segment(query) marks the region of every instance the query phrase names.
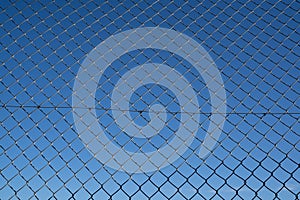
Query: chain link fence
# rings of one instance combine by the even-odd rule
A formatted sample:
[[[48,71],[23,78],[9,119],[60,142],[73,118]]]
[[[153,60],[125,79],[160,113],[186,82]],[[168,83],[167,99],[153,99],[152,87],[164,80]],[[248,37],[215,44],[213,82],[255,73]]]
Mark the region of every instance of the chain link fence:
[[[9,1],[5,0],[0,2],[0,151],[0,199],[252,199],[300,199],[300,46],[300,1],[291,1],[226,1],[119,1]]]

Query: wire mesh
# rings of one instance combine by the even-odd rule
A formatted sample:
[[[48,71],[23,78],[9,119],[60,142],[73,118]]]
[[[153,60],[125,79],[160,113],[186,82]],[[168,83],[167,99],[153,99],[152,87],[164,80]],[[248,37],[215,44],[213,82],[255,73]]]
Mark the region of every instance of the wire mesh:
[[[299,47],[300,31],[300,2],[296,0],[280,1],[170,1],[75,1],[5,1],[0,1],[0,62],[0,199],[252,199],[299,199],[300,195],[300,89],[300,51]]]

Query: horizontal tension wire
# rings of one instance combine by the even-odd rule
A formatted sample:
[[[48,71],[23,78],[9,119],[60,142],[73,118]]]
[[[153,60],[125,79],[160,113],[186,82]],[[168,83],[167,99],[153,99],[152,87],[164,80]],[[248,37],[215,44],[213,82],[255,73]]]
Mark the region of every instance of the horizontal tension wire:
[[[84,109],[91,110],[93,109],[107,111],[114,110],[122,112],[135,112],[140,113],[140,114],[144,112],[161,113],[180,114],[180,113],[193,114],[207,114],[205,115],[215,114],[234,115],[234,114],[239,115],[249,115],[247,114],[254,115],[296,115],[300,114],[300,112],[252,112],[234,112],[222,113],[202,112],[191,112],[171,111],[166,111],[168,112],[163,111],[159,111],[139,110],[126,110],[116,109],[104,108],[94,107],[96,108],[88,107],[81,107],[61,106],[50,106],[30,105],[4,105],[6,104],[0,106],[3,108],[26,108],[45,109],[73,109],[71,108]]]

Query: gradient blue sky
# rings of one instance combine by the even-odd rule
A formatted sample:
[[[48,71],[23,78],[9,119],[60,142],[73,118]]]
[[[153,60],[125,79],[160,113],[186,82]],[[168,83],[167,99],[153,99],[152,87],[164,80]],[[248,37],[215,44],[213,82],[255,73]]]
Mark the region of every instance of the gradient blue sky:
[[[300,195],[300,125],[299,121],[300,103],[300,49],[299,45],[300,35],[300,3],[296,1],[229,1],[160,1],[125,1],[121,3],[116,1],[56,1],[52,2],[24,1],[11,2],[4,0],[0,2],[0,168],[0,199],[15,197],[23,199],[33,198],[44,199],[55,197],[59,199],[85,199],[91,196],[96,199],[126,199],[129,195],[135,199],[143,199],[151,197],[155,199],[170,198],[175,199],[190,198],[194,199],[209,198],[252,198],[257,196],[263,199],[294,199]],[[201,44],[212,57],[221,73],[226,90],[228,111],[223,132],[219,140],[219,144],[210,156],[203,161],[195,154],[205,134],[209,117],[206,113],[201,116],[201,128],[193,145],[183,156],[171,165],[155,173],[130,175],[105,167],[92,156],[79,139],[74,124],[71,106],[74,79],[81,64],[89,52],[108,37],[119,32],[140,27],[157,27],[173,29],[185,34]],[[166,51],[148,50],[129,52],[113,64],[100,81],[96,101],[96,108],[110,108],[107,90],[102,89],[104,84],[116,84],[114,77],[117,71],[127,70],[143,62],[165,62],[183,72],[194,85],[199,96],[198,100],[203,112],[210,112],[209,96],[201,77],[195,75],[190,64]],[[115,129],[107,112],[100,109],[97,112],[101,124],[111,132]],[[158,98],[161,88],[152,88],[143,98],[154,96],[157,101],[167,101],[164,97]],[[141,88],[132,98],[133,102],[143,95],[145,88]],[[176,119],[169,125],[175,129],[178,124]],[[176,101],[169,109],[179,109]],[[144,118],[137,118],[138,123],[145,123]],[[143,108],[144,104],[140,102],[135,109]]]

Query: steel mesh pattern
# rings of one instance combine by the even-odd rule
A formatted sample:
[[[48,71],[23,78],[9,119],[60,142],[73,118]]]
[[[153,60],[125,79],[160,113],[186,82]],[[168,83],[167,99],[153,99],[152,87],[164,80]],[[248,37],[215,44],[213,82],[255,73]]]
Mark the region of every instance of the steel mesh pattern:
[[[300,11],[299,1],[180,1],[90,1],[13,1],[0,1],[0,64],[0,199],[236,199],[300,199],[300,59]],[[223,84],[212,71],[212,62],[202,73],[191,63],[192,53],[182,56],[175,49],[195,48],[190,43],[176,44],[176,37],[165,39],[166,34],[161,34],[156,47],[168,40],[174,42],[174,53],[167,48],[133,48],[138,42],[125,36],[126,47],[132,50],[122,54],[111,47],[105,52],[98,44],[113,45],[106,40],[115,34],[116,47],[122,42],[117,40],[119,33],[149,27],[156,27],[181,33],[199,44],[212,60],[222,79]],[[165,165],[155,158],[151,163],[158,169],[142,173],[133,173],[144,166],[139,162],[131,172],[126,171],[127,160],[116,165],[119,169],[107,165],[110,160],[120,161],[120,151],[137,153],[153,152],[171,144],[181,126],[194,138],[188,143],[189,138],[178,138],[182,145],[173,146],[174,154],[166,156]],[[219,86],[214,93],[207,87],[210,81],[223,85],[226,93],[226,112],[220,113],[225,119],[220,136],[213,138],[214,145],[204,157],[199,156],[199,150],[205,141],[211,123],[218,129],[221,125],[214,120],[214,101],[210,100],[214,94],[221,99]],[[86,130],[97,135],[99,131],[92,128],[94,123],[101,127],[105,135],[121,150],[109,153],[105,162],[97,157],[98,153],[93,151],[95,139],[85,140],[80,136],[80,123],[90,113],[95,113],[96,120],[84,121]],[[96,89],[91,106],[74,106],[74,97],[82,96],[81,102],[92,94],[74,90],[78,76],[85,62],[95,63],[99,59],[109,60],[113,55],[116,59],[104,70],[86,75],[82,85],[90,90],[90,84],[95,84]],[[152,118],[158,120],[150,129],[156,134],[143,138],[137,134],[126,135],[127,128],[136,123],[141,127],[148,125]],[[193,89],[199,110],[189,110],[189,104],[181,104],[184,95],[190,94],[186,88],[181,88],[184,79]],[[132,91],[125,110],[122,106],[113,106],[119,102],[114,96],[114,89],[125,96]],[[138,36],[151,44],[153,34],[146,34]],[[115,122],[127,113],[130,117],[130,122]],[[133,69],[143,69],[138,66],[144,67],[143,76]],[[79,109],[80,115],[77,119],[73,109]],[[178,150],[183,144],[187,147],[184,152]],[[194,131],[193,121],[200,126]],[[87,56],[94,51],[98,57]],[[164,80],[171,85],[159,84]],[[188,96],[189,103],[196,103]],[[144,82],[152,75],[152,81]],[[163,128],[157,128],[163,120]],[[160,65],[169,66],[167,71]],[[121,79],[129,73],[128,79]],[[183,95],[178,97],[177,89]],[[184,116],[192,116],[185,121]],[[118,85],[120,79],[125,82]],[[175,155],[176,159],[168,159]]]

